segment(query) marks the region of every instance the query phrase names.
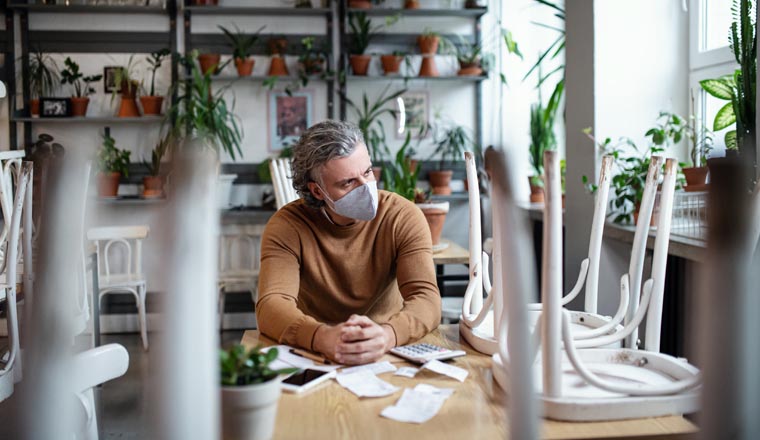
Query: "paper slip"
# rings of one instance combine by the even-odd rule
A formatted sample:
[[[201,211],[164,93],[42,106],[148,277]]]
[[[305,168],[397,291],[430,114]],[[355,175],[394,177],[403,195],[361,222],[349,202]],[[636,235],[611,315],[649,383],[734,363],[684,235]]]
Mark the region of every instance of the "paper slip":
[[[268,347],[263,351],[267,351],[272,348],[277,348],[278,352],[277,359],[271,363],[270,362],[269,368],[273,370],[296,367],[302,369],[308,368],[317,370],[330,371],[340,368],[340,365],[323,365],[301,356],[291,353],[292,347],[285,345],[279,345],[272,347]]]
[[[398,369],[389,362],[385,361],[386,362],[380,362],[369,364],[348,368],[341,370],[340,374],[352,374],[361,371],[367,371],[371,372],[376,375],[397,370]]]
[[[451,365],[446,364],[437,360],[433,360],[424,364],[421,368],[430,370],[437,373],[451,377],[461,382],[463,382],[468,375],[469,374],[467,370]]]
[[[402,376],[410,378],[412,378],[416,375],[419,370],[417,368],[409,367],[401,367],[393,374],[396,376]]]
[[[413,389],[406,389],[394,406],[386,407],[381,413],[382,416],[398,421],[410,423],[423,423],[429,420],[436,415],[448,397],[453,393],[454,389],[441,389],[425,384],[419,384]]]
[[[383,397],[394,393],[400,389],[378,378],[371,372],[367,370],[362,370],[357,372],[349,374],[341,374],[337,375],[336,379],[340,385],[347,389],[359,397]]]

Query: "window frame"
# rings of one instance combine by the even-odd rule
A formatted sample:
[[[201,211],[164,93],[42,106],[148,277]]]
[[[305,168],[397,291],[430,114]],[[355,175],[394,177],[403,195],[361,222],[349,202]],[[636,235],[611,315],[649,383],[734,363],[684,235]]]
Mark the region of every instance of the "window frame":
[[[728,44],[724,47],[719,48],[706,51],[701,51],[702,43],[701,38],[701,31],[706,30],[706,24],[702,18],[701,12],[709,0],[690,0],[689,5],[689,34],[690,68],[691,71],[728,63],[734,61],[734,57]]]

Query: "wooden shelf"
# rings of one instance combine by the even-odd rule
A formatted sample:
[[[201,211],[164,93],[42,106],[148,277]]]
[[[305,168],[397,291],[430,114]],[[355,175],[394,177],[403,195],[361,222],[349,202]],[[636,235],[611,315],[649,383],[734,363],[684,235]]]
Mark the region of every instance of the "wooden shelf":
[[[431,77],[409,76],[370,76],[348,75],[345,77],[351,81],[424,81],[451,81],[474,82],[481,82],[489,77],[484,75],[476,76],[445,76]]]
[[[260,16],[327,16],[332,14],[331,8],[297,8],[293,7],[289,8],[263,7],[230,7],[208,6],[188,6],[183,9],[197,15],[237,15]]]
[[[41,123],[81,123],[104,124],[130,124],[135,123],[146,124],[159,123],[164,120],[164,116],[143,116],[141,117],[51,117],[12,117],[10,122]]]
[[[300,77],[291,75],[287,76],[267,76],[255,75],[241,77],[236,75],[218,75],[211,77],[212,81],[228,81],[226,82],[245,81],[262,82],[272,78],[277,78],[278,82],[300,81]],[[308,76],[308,81],[329,81],[329,79],[323,78],[320,76]],[[192,80],[192,76],[188,75],[182,75],[181,79],[185,81]]]
[[[84,5],[48,5],[26,4],[12,4],[8,5],[8,9],[25,10],[30,12],[45,13],[99,13],[120,14],[124,13],[156,15],[165,15],[169,12],[165,8],[153,6],[106,6]]]
[[[368,16],[392,16],[397,15],[415,17],[480,17],[488,12],[486,8],[458,9],[409,9],[387,8],[355,9],[348,9],[348,14],[364,13]]]
[[[96,201],[103,204],[122,205],[157,205],[166,203],[167,199],[165,198],[143,198],[139,196],[119,196],[115,198],[111,198],[95,197]]]

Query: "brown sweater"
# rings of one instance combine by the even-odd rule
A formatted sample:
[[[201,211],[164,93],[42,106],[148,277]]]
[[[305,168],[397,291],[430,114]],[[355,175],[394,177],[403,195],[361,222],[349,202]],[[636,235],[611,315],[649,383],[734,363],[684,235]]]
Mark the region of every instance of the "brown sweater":
[[[320,325],[344,322],[353,314],[365,315],[377,323],[390,325],[395,331],[397,346],[422,337],[438,326],[441,311],[440,294],[437,288],[431,246],[430,232],[422,213],[415,205],[394,193],[379,191],[378,215],[370,222],[360,221],[348,226],[337,226],[330,221],[321,210],[312,209],[299,200],[282,207],[268,222],[262,238],[260,274],[256,309],[259,331],[281,343],[313,349],[313,336]]]

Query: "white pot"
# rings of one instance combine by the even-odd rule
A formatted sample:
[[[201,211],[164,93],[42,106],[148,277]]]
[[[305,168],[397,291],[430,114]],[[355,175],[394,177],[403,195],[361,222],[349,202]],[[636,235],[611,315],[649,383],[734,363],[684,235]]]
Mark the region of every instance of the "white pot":
[[[276,419],[277,405],[281,392],[279,378],[264,383],[245,386],[221,386],[222,412],[222,440],[236,440],[240,439],[253,440],[267,440],[272,438]]]
[[[230,198],[232,186],[233,181],[237,178],[237,174],[220,174],[218,177],[217,193],[217,197],[218,207],[221,209],[227,209],[231,207]]]

